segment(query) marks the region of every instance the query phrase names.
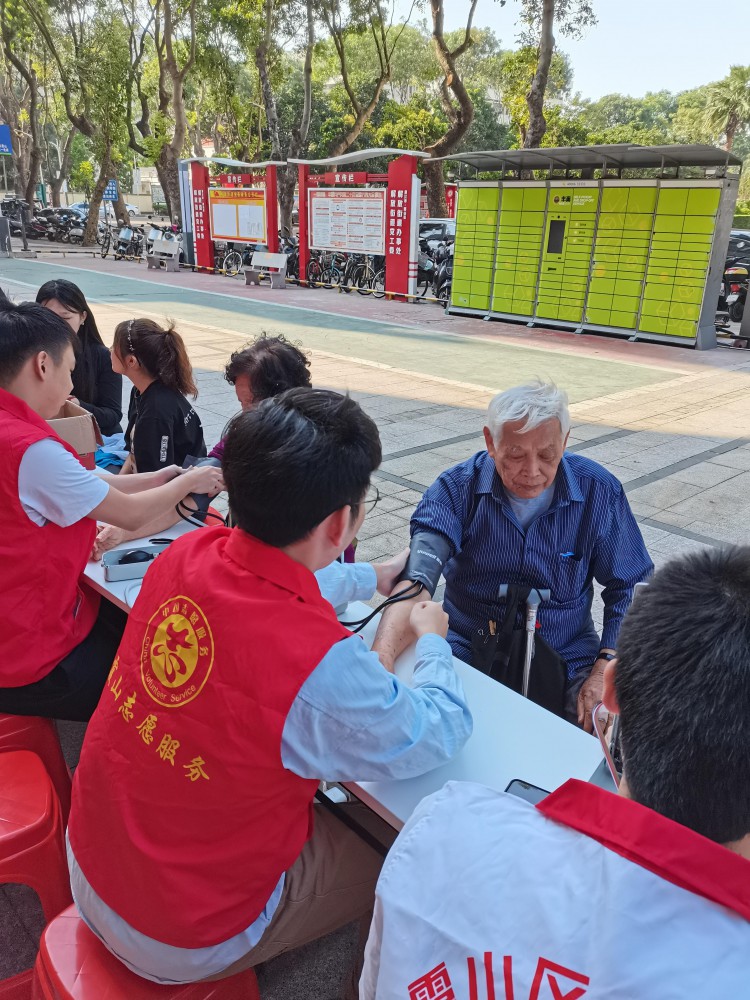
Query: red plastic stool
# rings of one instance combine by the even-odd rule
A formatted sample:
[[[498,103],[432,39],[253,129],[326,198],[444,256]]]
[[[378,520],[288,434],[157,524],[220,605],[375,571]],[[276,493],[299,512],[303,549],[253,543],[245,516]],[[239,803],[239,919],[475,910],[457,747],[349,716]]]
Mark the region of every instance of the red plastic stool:
[[[47,922],[68,906],[72,900],[64,844],[64,836],[60,806],[50,779],[42,762],[35,754],[28,751],[0,752],[0,883],[18,883],[28,885],[37,892]]]
[[[75,907],[70,907],[53,920],[43,932],[34,972],[33,1000],[261,1000],[255,973],[250,969],[225,980],[174,986],[161,986],[136,976],[108,951],[79,917]]]
[[[0,752],[12,750],[28,750],[40,757],[51,779],[60,803],[64,825],[67,825],[71,794],[71,776],[63,756],[56,727],[52,719],[0,714]]]

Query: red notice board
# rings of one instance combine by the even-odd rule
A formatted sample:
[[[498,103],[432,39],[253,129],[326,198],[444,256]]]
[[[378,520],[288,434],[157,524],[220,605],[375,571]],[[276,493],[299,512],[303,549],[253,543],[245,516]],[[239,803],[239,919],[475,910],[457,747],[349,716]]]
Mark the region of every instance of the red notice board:
[[[216,240],[225,240],[241,242],[266,243],[266,207],[264,189],[208,189],[212,238]]]

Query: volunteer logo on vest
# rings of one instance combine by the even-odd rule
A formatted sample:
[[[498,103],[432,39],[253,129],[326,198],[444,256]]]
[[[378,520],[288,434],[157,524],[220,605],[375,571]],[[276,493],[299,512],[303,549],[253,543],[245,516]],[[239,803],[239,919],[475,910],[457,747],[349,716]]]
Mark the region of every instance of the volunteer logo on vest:
[[[160,606],[150,619],[144,637],[141,655],[141,675],[145,689],[151,698],[163,707],[178,707],[192,701],[202,690],[212,669],[214,654],[214,644],[210,626],[200,607],[188,597],[181,595],[171,598]]]

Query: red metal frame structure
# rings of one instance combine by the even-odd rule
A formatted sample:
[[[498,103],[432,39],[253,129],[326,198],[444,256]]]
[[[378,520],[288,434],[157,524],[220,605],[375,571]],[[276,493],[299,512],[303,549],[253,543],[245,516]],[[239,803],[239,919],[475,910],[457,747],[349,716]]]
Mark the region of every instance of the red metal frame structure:
[[[386,290],[399,298],[415,294],[416,288],[420,194],[420,182],[417,176],[418,161],[426,155],[422,152],[386,148],[352,152],[339,157],[319,160],[290,160],[298,169],[299,211],[299,277],[305,277],[310,257],[310,240],[308,210],[308,191],[317,185],[352,187],[358,185],[387,183],[386,206]],[[359,170],[346,170],[346,166],[385,156],[392,157],[387,174],[374,174]],[[317,174],[310,173],[313,167],[329,168],[326,172]]]
[[[262,184],[265,190],[267,246],[270,252],[279,252],[279,229],[277,168],[286,164],[279,161],[269,161],[258,163],[250,163],[217,157],[207,157],[180,161],[182,219],[184,232],[190,245],[188,249],[188,262],[202,269],[214,269],[214,251],[210,223],[208,192],[212,181],[219,181],[222,187],[239,188]],[[232,168],[231,172],[212,177],[209,170],[210,165]]]

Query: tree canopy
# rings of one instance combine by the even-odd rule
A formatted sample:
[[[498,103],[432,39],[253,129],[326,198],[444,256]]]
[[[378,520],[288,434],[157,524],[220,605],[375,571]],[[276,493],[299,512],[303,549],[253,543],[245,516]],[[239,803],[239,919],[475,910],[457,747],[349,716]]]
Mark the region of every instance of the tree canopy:
[[[506,41],[473,20],[477,0],[466,0],[459,30],[444,31],[444,0],[415,0],[405,21],[393,20],[393,5],[385,0],[0,0],[0,117],[12,127],[14,183],[19,193],[31,198],[41,173],[57,200],[64,182],[97,198],[111,176],[127,182],[135,165],[155,166],[172,216],[179,222],[178,159],[201,154],[209,142],[218,155],[249,161],[271,158],[334,156],[366,147],[391,146],[448,155],[461,150],[602,143],[710,142],[750,156],[750,67],[733,67],[727,77],[681,93],[662,91],[639,97],[613,93],[592,101],[574,92],[575,68],[564,51],[565,38],[579,36],[595,19],[595,5],[585,0],[512,0],[517,14],[517,37]],[[295,179],[291,170],[279,181],[282,218],[290,219]],[[424,172],[432,208],[441,204],[444,168]]]

